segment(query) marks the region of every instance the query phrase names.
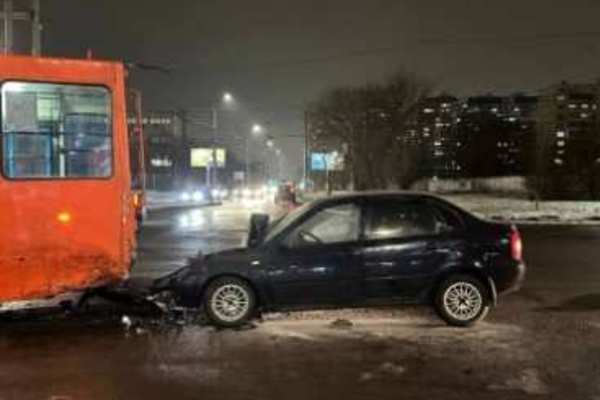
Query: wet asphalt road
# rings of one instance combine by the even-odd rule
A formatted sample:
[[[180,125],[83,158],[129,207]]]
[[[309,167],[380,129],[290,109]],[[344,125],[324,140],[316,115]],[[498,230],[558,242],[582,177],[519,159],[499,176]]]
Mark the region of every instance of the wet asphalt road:
[[[471,329],[447,328],[426,307],[397,310],[352,310],[272,315],[253,329],[241,331],[221,331],[197,325],[180,326],[136,318],[128,331],[120,322],[121,313],[75,317],[61,317],[3,321],[0,330],[0,399],[322,399],[397,399],[476,398],[480,399],[533,398],[600,399],[600,227],[521,226],[529,270],[523,290],[502,299],[484,322]],[[133,275],[140,277],[156,277],[177,267],[199,250],[209,252],[242,244],[250,210],[230,204],[217,207],[159,211],[152,214],[141,235],[140,258]],[[333,328],[330,322],[340,317],[354,322],[352,328]]]

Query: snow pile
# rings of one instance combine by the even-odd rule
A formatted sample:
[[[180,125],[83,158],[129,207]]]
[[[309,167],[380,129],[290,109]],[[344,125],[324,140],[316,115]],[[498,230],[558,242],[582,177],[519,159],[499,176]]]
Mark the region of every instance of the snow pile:
[[[525,199],[484,193],[470,193],[468,194],[446,194],[437,196],[449,201],[466,210],[488,219],[519,223],[571,224],[600,224],[600,202],[590,201],[545,201],[537,202]],[[302,201],[308,201],[328,196],[325,192],[314,192],[300,196]],[[335,192],[334,195],[345,194],[350,192]]]
[[[441,197],[467,210],[489,219],[502,220],[523,223],[600,223],[600,202],[586,201],[546,201],[538,202],[517,198],[501,197],[485,194],[463,194],[459,195],[446,195]]]
[[[478,193],[515,194],[526,195],[528,191],[526,187],[526,178],[522,176],[506,176],[504,177],[476,178],[450,179],[439,179],[433,178],[423,179],[413,184],[412,189],[434,193]]]

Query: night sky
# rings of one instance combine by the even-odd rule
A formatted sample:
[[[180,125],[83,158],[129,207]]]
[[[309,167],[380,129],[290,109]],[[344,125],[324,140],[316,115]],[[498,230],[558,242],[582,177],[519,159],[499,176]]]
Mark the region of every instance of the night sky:
[[[413,72],[433,82],[439,91],[445,90],[461,95],[494,92],[504,93],[533,90],[561,80],[586,81],[600,77],[600,1],[594,0],[306,0],[222,0],[218,1],[186,0],[159,1],[145,0],[54,0],[42,3],[45,24],[44,51],[46,55],[83,56],[86,48],[92,48],[96,57],[139,61],[173,67],[171,76],[148,72],[136,74],[133,85],[142,88],[147,109],[164,109],[201,107],[217,98],[220,91],[229,90],[235,94],[248,117],[268,124],[272,136],[302,133],[301,107],[330,86],[379,81],[399,69]],[[300,140],[289,139],[281,144],[293,170],[301,159]]]

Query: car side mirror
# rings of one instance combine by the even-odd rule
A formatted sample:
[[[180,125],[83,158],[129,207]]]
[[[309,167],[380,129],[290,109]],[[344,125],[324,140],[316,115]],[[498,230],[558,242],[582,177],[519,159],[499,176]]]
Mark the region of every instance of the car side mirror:
[[[298,236],[304,243],[311,244],[318,243],[314,236],[309,233],[305,231],[300,231],[298,232]]]
[[[267,233],[269,224],[269,215],[265,214],[252,214],[250,218],[250,222],[248,239],[247,244],[248,247],[256,247],[263,243]]]

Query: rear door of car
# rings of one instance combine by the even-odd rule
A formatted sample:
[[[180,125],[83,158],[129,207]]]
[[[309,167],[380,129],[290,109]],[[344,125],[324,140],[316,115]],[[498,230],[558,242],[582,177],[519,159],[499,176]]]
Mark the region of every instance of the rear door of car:
[[[360,262],[360,250],[359,245],[362,226],[362,210],[359,203],[348,201],[322,207],[310,213],[287,232],[278,244],[270,257],[268,271],[269,285],[273,299],[278,305],[294,307],[348,304],[359,301],[361,297],[362,274]]]
[[[452,219],[445,215],[434,205],[419,198],[390,198],[371,199],[367,208],[366,215],[365,237],[362,254],[362,263],[364,271],[364,291],[367,299],[411,299],[432,283],[438,273],[454,258],[458,256],[457,250],[462,242],[459,234],[460,222],[458,218]]]

